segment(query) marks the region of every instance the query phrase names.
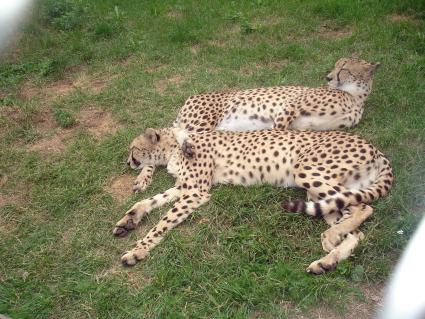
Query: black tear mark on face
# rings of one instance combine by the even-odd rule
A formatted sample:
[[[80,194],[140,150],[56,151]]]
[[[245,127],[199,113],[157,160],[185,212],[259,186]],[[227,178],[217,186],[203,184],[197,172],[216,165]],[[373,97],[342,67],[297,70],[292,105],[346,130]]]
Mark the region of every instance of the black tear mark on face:
[[[136,166],[140,166],[141,162],[136,159],[133,154],[133,153],[132,151],[131,156],[132,161]]]
[[[194,149],[193,145],[192,145],[186,141],[184,141],[181,148],[183,153],[185,157],[189,158],[193,158],[194,154]]]

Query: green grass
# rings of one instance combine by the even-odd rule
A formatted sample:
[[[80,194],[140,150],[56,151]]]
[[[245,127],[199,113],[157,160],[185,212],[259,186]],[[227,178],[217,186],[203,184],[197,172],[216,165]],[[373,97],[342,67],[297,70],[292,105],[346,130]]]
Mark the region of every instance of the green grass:
[[[351,1],[347,0],[267,1],[82,1],[40,1],[33,11],[32,18],[23,28],[18,45],[4,56],[0,65],[0,172],[8,175],[8,181],[0,190],[1,198],[16,198],[0,208],[0,313],[17,318],[209,318],[290,317],[292,311],[307,311],[320,303],[339,312],[344,311],[346,301],[359,294],[358,286],[385,282],[423,213],[425,162],[425,7],[422,1]],[[363,120],[353,131],[365,137],[387,154],[393,164],[396,180],[391,195],[374,203],[375,213],[362,228],[367,236],[350,259],[340,264],[336,271],[319,277],[310,276],[303,271],[309,263],[321,256],[320,233],[326,229],[325,222],[302,216],[281,214],[280,201],[304,195],[300,192],[266,186],[251,188],[221,186],[214,189],[211,201],[167,237],[148,259],[134,268],[124,270],[119,264],[119,256],[157,222],[164,210],[152,212],[143,227],[124,239],[116,239],[110,234],[114,224],[133,202],[169,188],[173,182],[163,169],[158,172],[151,187],[141,195],[134,195],[123,203],[116,202],[103,188],[113,176],[128,172],[124,162],[130,140],[147,127],[170,126],[185,98],[199,92],[278,85],[322,85],[324,77],[337,59],[357,52],[365,59],[383,63],[375,78],[373,93],[367,102]],[[28,150],[28,145],[44,137],[37,129],[37,120],[45,107],[53,108],[57,125],[65,128],[74,126],[77,112],[89,106],[95,106],[111,113],[121,126],[117,133],[99,140],[83,130],[78,130],[63,152],[48,156]],[[56,99],[41,94],[27,99],[21,93],[24,86],[30,84],[40,91],[62,78],[76,78],[82,71],[91,79],[99,75],[108,79],[108,85],[97,93],[84,86]],[[333,37],[319,30],[323,24],[334,30],[350,30],[344,37]]]

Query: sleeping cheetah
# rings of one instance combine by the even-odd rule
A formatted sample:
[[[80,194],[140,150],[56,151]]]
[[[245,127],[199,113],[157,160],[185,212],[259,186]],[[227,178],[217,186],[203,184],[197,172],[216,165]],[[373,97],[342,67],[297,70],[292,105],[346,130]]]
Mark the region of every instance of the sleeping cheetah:
[[[117,224],[113,232],[117,236],[124,236],[138,225],[142,218],[153,209],[170,202],[175,202],[173,206],[162,219],[142,240],[138,241],[136,247],[122,256],[123,265],[131,266],[148,255],[149,251],[159,243],[167,232],[185,220],[195,209],[209,200],[211,186],[217,183],[247,185],[266,183],[283,187],[300,187],[307,191],[309,201],[294,201],[282,204],[285,210],[295,212],[305,212],[310,215],[323,216],[332,227],[322,234],[322,246],[329,254],[310,265],[308,271],[317,274],[333,269],[339,261],[349,257],[363,235],[357,228],[374,211],[367,204],[387,194],[391,188],[393,177],[389,161],[373,146],[359,137],[346,132],[330,131],[318,132],[314,131],[267,130],[242,132],[220,131],[211,131],[187,135],[185,130],[173,129],[177,143],[168,161],[167,169],[177,179],[174,187],[153,197],[136,203]]]
[[[198,132],[216,129],[235,131],[243,131],[275,128],[282,129],[291,129],[328,130],[345,128],[354,126],[360,121],[363,111],[364,104],[372,89],[373,75],[380,64],[352,58],[342,58],[336,62],[334,69],[325,77],[328,82],[328,87],[313,88],[298,86],[285,86],[254,89],[230,92],[214,92],[196,95],[189,98],[179,112],[177,119],[174,123],[174,127],[183,128],[190,132]],[[133,191],[142,191],[150,183],[156,165],[163,165],[163,158],[166,154],[161,154],[161,163],[153,161],[149,164],[138,165],[137,157],[131,152],[128,163],[133,168],[143,169],[137,178],[133,187]],[[156,141],[148,138],[147,143]],[[139,138],[139,144],[144,139]],[[157,139],[162,137],[158,134]],[[132,161],[134,157],[136,161]]]

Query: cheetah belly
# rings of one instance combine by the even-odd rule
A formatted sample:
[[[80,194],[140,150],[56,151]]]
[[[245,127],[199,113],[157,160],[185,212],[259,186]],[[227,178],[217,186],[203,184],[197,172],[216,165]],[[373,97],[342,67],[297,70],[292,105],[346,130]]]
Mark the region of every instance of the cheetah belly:
[[[269,129],[273,128],[274,123],[271,119],[267,119],[263,117],[259,118],[252,118],[252,116],[244,114],[232,113],[234,114],[227,115],[219,124],[216,129],[218,130],[237,131],[251,131],[256,130]]]
[[[338,129],[340,125],[344,123],[343,119],[341,117],[333,116],[300,116],[292,122],[291,127],[292,129],[303,130],[317,130],[315,131],[323,130],[327,130]]]
[[[281,187],[294,187],[296,186],[292,172],[292,167],[288,164],[279,166],[279,169],[276,169],[277,162],[272,161],[262,167],[261,171],[258,166],[254,167],[246,165],[246,169],[243,170],[235,165],[227,165],[225,160],[221,159],[216,161],[212,182],[214,185],[219,184],[224,184],[241,185],[246,186],[268,184]],[[267,170],[267,166],[270,166],[270,171]]]

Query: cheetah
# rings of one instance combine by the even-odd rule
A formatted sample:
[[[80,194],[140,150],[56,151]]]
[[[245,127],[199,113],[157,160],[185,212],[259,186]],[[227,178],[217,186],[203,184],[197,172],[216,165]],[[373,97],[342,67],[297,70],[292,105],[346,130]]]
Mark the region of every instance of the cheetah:
[[[137,242],[136,247],[122,256],[121,261],[125,266],[132,266],[146,257],[152,248],[159,244],[167,232],[182,222],[197,208],[209,200],[211,186],[218,184],[250,185],[259,184],[270,184],[280,187],[298,187],[307,190],[307,201],[298,200],[283,203],[284,210],[291,212],[304,212],[310,215],[321,216],[332,226],[321,235],[322,247],[328,254],[310,265],[306,270],[317,275],[333,269],[339,261],[348,258],[364,235],[357,229],[374,211],[368,204],[377,199],[386,195],[390,190],[393,180],[392,168],[387,158],[372,145],[358,136],[342,131],[304,131],[271,129],[267,130],[236,132],[215,130],[189,134],[184,130],[174,128],[173,133],[177,144],[168,161],[167,169],[176,179],[175,186],[162,193],[136,203],[115,226],[113,234],[120,237],[124,236],[138,225],[144,216],[152,210],[165,204],[174,202],[173,206],[155,227],[149,231],[145,237]]]
[[[380,63],[370,63],[366,61],[354,58],[342,58],[337,61],[334,68],[326,77],[328,83],[327,87],[320,87],[314,88],[299,86],[283,86],[252,89],[230,92],[214,92],[196,95],[189,97],[181,109],[173,126],[184,129],[190,132],[199,132],[217,129],[221,130],[242,131],[278,128],[276,129],[325,130],[348,128],[357,124],[362,117],[364,104],[372,89],[373,76]],[[151,160],[150,164],[142,163],[137,160],[137,156],[131,152],[128,163],[132,168],[142,169],[133,186],[133,191],[143,191],[150,183],[155,170],[155,166],[163,165],[165,156],[170,154],[152,155],[153,160],[159,155],[160,161]],[[147,131],[146,147],[154,143],[161,138],[161,132],[152,137]],[[139,144],[144,140],[140,137]]]

